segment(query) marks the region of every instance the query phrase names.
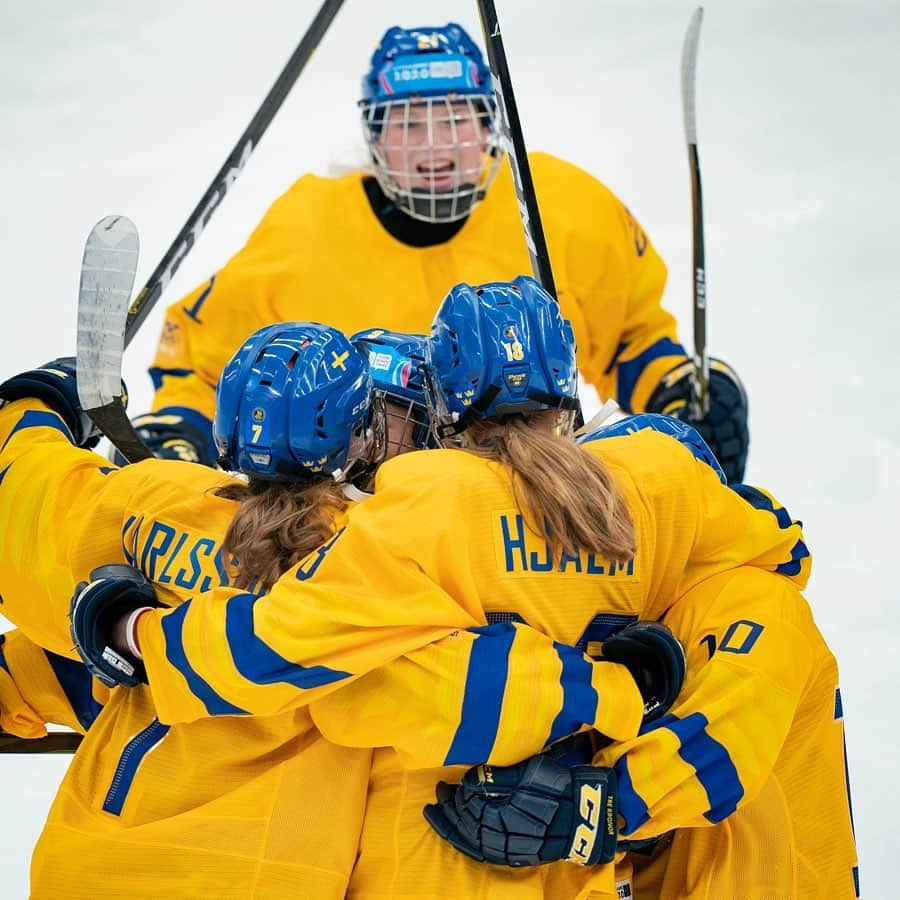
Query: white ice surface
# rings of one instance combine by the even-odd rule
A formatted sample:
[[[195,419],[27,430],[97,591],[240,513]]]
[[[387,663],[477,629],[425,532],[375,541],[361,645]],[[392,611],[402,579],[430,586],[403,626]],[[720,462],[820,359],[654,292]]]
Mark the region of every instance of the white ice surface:
[[[768,486],[803,520],[816,561],[809,598],[840,665],[864,897],[895,898],[898,788],[896,696],[900,639],[897,608],[900,483],[898,253],[900,130],[900,6],[880,0],[707,0],[697,74],[697,120],[706,209],[709,347],[741,371],[750,392],[753,442],[747,480]],[[137,281],[142,284],[196,203],[312,17],[314,0],[156,2],[4,3],[0,36],[0,262],[7,323],[0,338],[0,378],[74,349],[75,308],[82,243],[94,221],[109,213],[125,213],[139,225],[143,250]],[[690,196],[679,99],[680,48],[693,4],[679,0],[559,0],[553,4],[497,0],[528,145],[575,160],[610,185],[640,219],[671,269],[666,305],[681,319],[683,340],[690,342]],[[388,24],[438,24],[454,17],[478,33],[475,4],[430,0],[349,1],[242,176],[163,298],[169,302],[206,278],[239,247],[270,201],[303,172],[361,159],[355,104],[360,77],[375,41]],[[27,894],[28,856],[65,765],[60,758],[5,757],[0,762],[0,896],[14,898]],[[147,408],[151,386],[144,372],[157,338],[161,307],[155,311],[125,357],[133,411]]]

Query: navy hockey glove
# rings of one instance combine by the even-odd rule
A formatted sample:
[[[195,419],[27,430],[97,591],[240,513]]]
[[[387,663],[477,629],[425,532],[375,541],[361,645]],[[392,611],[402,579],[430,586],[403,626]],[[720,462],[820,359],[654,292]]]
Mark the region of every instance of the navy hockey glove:
[[[612,769],[586,765],[569,768],[543,754],[513,766],[501,767],[483,765],[469,769],[458,786],[439,782],[436,789],[437,803],[424,807],[424,816],[433,829],[460,852],[477,861],[515,867],[540,865],[562,860],[591,865],[613,861],[616,849],[617,829],[616,777]]]
[[[637,622],[612,635],[603,642],[601,651],[603,660],[619,663],[628,669],[639,689],[644,702],[644,723],[652,721],[663,715],[674,703],[682,687],[686,672],[685,654],[681,643],[664,624],[652,622]]]
[[[161,605],[157,599],[153,587],[139,570],[127,565],[114,564],[100,567],[90,572],[91,583],[81,582],[76,588],[70,608],[70,630],[76,649],[89,671],[103,683],[110,687],[118,685],[133,686],[146,682],[146,673],[139,658],[123,647],[114,646],[113,629],[125,617],[138,610]]]
[[[215,466],[217,454],[212,438],[211,431],[206,432],[196,425],[185,420],[182,416],[172,413],[159,412],[145,414],[134,418],[133,424],[137,433],[145,444],[157,458],[182,460],[201,463],[208,466]],[[127,465],[127,462],[115,448],[111,459],[119,466]]]
[[[693,361],[687,360],[668,372],[654,391],[647,404],[647,411],[671,415],[694,426],[712,450],[726,474],[729,483],[743,481],[749,444],[748,413],[748,401],[745,389],[736,372],[721,360],[710,359],[709,411],[702,419],[696,420],[691,416],[692,384],[695,368]]]
[[[21,373],[6,380],[0,387],[0,400],[10,402],[25,398],[34,398],[42,401],[61,417],[70,431],[77,446],[90,449],[98,443],[102,434],[83,410],[77,393],[76,366],[74,357],[62,357],[54,360],[38,368]],[[123,398],[128,396],[123,382]]]

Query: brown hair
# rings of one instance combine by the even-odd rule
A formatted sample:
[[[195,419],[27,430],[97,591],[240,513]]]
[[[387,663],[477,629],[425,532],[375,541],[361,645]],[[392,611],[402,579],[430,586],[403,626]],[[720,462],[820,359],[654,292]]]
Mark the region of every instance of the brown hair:
[[[223,550],[226,558],[235,558],[231,567],[234,585],[241,588],[253,587],[256,592],[267,591],[282,574],[322,544],[332,533],[332,524],[335,514],[346,507],[347,501],[341,485],[328,478],[285,484],[252,479],[248,484],[234,483],[216,489],[215,494],[226,499],[239,501],[240,505],[225,535]]]
[[[552,409],[518,416],[502,421],[488,419],[474,422],[465,431],[463,449],[485,458],[495,460],[511,470],[514,495],[530,529],[540,536],[546,535],[554,557],[557,561],[563,552],[587,551],[617,563],[627,561],[636,552],[636,538],[632,516],[621,491],[603,462],[577,445],[571,437],[553,433],[558,413]],[[543,519],[545,528],[538,527]]]

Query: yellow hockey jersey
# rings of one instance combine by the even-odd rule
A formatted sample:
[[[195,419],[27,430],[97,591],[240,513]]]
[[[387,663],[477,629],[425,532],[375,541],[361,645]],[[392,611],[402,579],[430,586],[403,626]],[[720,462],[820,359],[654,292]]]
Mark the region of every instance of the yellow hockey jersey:
[[[641,839],[674,830],[671,846],[648,866],[636,855],[635,897],[653,896],[662,900],[722,900],[729,897],[798,900],[857,897],[859,888],[843,736],[843,717],[836,662],[814,622],[808,604],[791,581],[746,567],[711,577],[678,600],[663,619],[687,648],[688,675],[678,701],[665,716],[644,728],[638,738],[609,746],[598,754],[595,763],[616,768],[622,838]]]
[[[46,723],[62,725],[83,734],[90,727],[109,697],[109,689],[91,676],[87,669],[80,663],[53,653],[37,645],[18,629],[0,635],[0,731],[30,740],[47,735]]]
[[[153,410],[178,413],[207,430],[214,413],[214,387],[227,361],[251,331],[275,321],[328,318],[330,324],[349,334],[374,325],[404,332],[427,332],[440,300],[455,283],[507,280],[530,270],[510,168],[505,162],[484,201],[475,209],[460,231],[445,243],[425,248],[411,248],[392,237],[378,222],[363,191],[361,172],[335,179],[305,175],[272,205],[245,245],[211,280],[168,308],[151,374],[156,388]],[[660,306],[667,269],[636,219],[604,185],[573,165],[546,154],[533,153],[530,159],[561,308],[574,325],[581,372],[603,398],[615,397],[625,410],[643,410],[661,376],[687,355],[678,341],[673,317]]]
[[[357,850],[368,777],[370,749],[330,745],[314,727],[307,708],[247,719],[217,718],[182,724],[161,723],[148,689],[117,690],[94,722],[67,775],[35,853],[31,883],[34,897],[94,897],[99,895],[329,898],[343,896]],[[6,614],[37,640],[73,657],[66,612],[74,584],[99,564],[118,561],[134,564],[152,580],[163,602],[177,607],[188,595],[228,583],[220,542],[236,505],[211,493],[228,476],[184,462],[151,460],[119,470],[95,454],[72,447],[63,421],[38,401],[20,400],[0,410],[0,522],[7,538],[0,547],[0,586]],[[642,701],[628,673],[617,664],[592,664],[582,654],[520,624],[460,632],[459,625],[474,620],[457,607],[455,625],[428,629],[428,642],[383,668],[382,698],[410,714],[398,716],[397,744],[413,758],[424,738],[442,761],[451,750],[475,761],[486,749],[492,762],[509,762],[541,750],[554,728],[562,734],[590,725],[619,740],[637,735]],[[497,724],[494,708],[504,685],[472,677],[500,652],[509,657],[509,667],[533,679],[509,694],[518,706],[528,703],[531,728],[521,729],[519,715]],[[427,726],[408,699],[411,694],[443,699],[430,708]],[[250,657],[273,660],[252,640],[246,647]],[[481,727],[492,729],[490,742],[476,734]],[[237,707],[220,705],[215,712],[238,713]],[[107,861],[101,871],[94,863],[99,853]],[[393,664],[417,678],[395,675]]]
[[[554,873],[567,863],[528,871],[481,867],[455,852],[430,831],[421,814],[438,778],[459,778],[462,766],[492,755],[494,736],[510,729],[530,734],[536,729],[529,680],[541,671],[532,657],[514,661],[511,656],[525,622],[566,645],[590,651],[610,633],[635,619],[660,619],[676,600],[719,574],[747,565],[806,584],[810,560],[798,525],[776,509],[758,508],[722,484],[714,472],[673,438],[644,431],[587,445],[610,466],[628,499],[637,527],[637,553],[618,566],[580,551],[554,561],[543,539],[530,531],[516,507],[506,471],[495,464],[454,449],[399,456],[380,468],[374,499],[352,510],[345,528],[260,597],[217,588],[169,613],[149,613],[138,622],[138,635],[161,720],[188,721],[226,710],[268,714],[309,702],[316,725],[331,740],[360,747],[391,746],[375,755],[360,854],[349,892],[352,897],[491,897],[552,895]],[[386,677],[380,667],[454,627],[450,640],[471,642],[463,690],[432,680],[415,664]],[[585,658],[574,656],[555,663],[563,698],[560,718],[541,734],[545,744],[564,735],[599,707],[596,694],[575,686]],[[611,866],[599,871],[559,874],[570,891],[574,880],[588,882],[593,892],[615,891]],[[427,722],[449,704],[455,706],[457,727],[451,743],[435,740]],[[411,711],[392,694],[396,677],[409,682]],[[494,698],[485,698],[485,685],[493,685]],[[478,688],[484,699],[468,702]],[[497,641],[480,643],[490,633]]]

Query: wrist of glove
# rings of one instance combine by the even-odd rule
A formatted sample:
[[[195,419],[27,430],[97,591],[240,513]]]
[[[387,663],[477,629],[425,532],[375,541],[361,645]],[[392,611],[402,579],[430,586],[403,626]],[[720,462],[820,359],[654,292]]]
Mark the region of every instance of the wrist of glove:
[[[70,630],[75,647],[90,672],[109,688],[117,685],[134,686],[147,681],[144,667],[140,659],[117,639],[115,635],[123,620],[138,609],[160,606],[152,586],[139,570],[126,565],[107,565],[93,570],[90,575],[91,581],[81,583],[76,587],[70,609]]]
[[[62,418],[72,435],[75,444],[80,447],[90,449],[97,445],[102,435],[83,409],[78,395],[76,375],[76,365],[74,357],[61,357],[35,369],[18,374],[0,384],[0,400],[8,402],[26,398],[38,399],[47,405]],[[123,398],[127,395],[123,382]]]
[[[686,673],[686,663],[684,650],[680,642],[664,624],[652,622],[637,622],[612,635],[603,642],[601,652],[603,660],[619,663],[627,668],[638,687],[644,702],[644,724],[663,716],[676,700],[683,684]]]
[[[613,769],[590,766],[565,767],[544,754],[510,767],[477,766],[467,772],[459,785],[437,784],[437,802],[424,807],[424,816],[433,829],[460,852],[477,861],[515,867],[541,865],[565,859],[585,866],[611,862],[616,852],[617,832],[616,778]]]
[[[692,415],[693,388],[696,370],[693,362],[688,359],[668,372],[654,391],[647,404],[647,411],[669,415],[686,422],[696,428],[713,452],[721,465],[729,482],[739,482],[743,479],[749,445],[748,402],[746,391],[737,373],[725,363],[717,359],[710,359],[710,373],[708,389],[709,411],[700,419]]]
[[[136,417],[133,422],[136,432],[156,458],[175,459],[212,466],[216,463],[217,455],[210,433],[206,433],[199,427],[176,414],[156,413],[150,413]],[[110,457],[119,467],[128,463],[114,447]]]

